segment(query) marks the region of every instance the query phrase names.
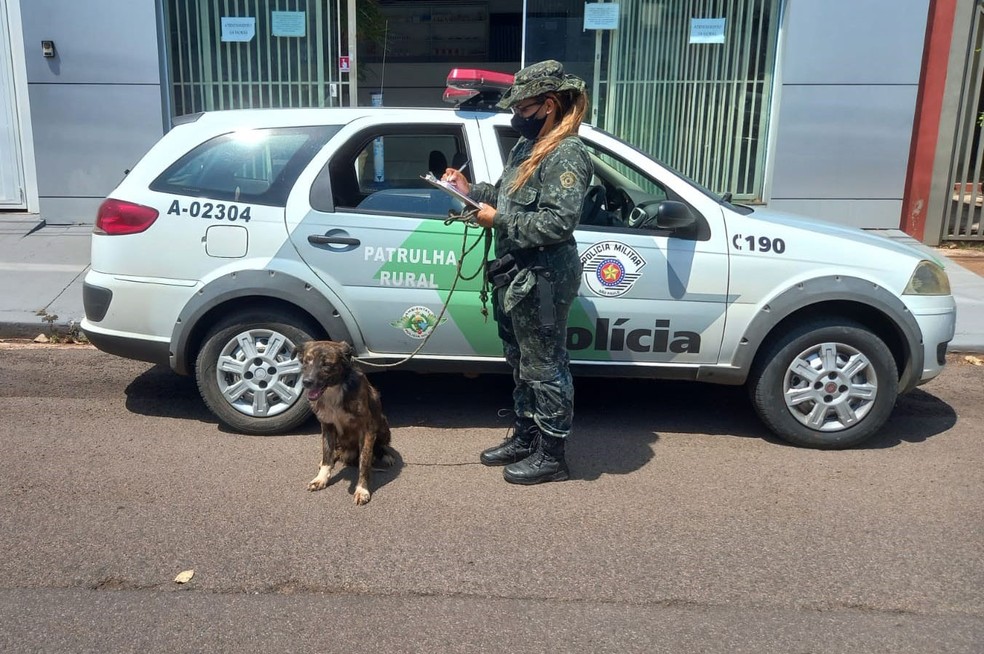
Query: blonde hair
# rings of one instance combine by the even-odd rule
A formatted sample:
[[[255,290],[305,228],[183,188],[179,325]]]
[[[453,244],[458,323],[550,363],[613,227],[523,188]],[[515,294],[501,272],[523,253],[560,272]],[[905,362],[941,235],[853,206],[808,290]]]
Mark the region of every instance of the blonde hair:
[[[561,119],[550,131],[547,135],[537,141],[529,158],[520,165],[518,173],[511,186],[510,191],[515,192],[527,182],[541,162],[568,136],[576,135],[588,108],[588,98],[586,92],[563,91],[546,93],[543,97],[552,99],[557,104]]]

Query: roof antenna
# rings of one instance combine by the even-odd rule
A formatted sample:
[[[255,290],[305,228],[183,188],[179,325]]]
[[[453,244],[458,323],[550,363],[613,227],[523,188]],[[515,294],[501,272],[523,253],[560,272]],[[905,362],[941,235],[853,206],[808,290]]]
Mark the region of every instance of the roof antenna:
[[[382,64],[381,68],[380,95],[382,96],[383,92],[385,73],[386,58],[388,43],[388,17],[385,22],[384,32]]]

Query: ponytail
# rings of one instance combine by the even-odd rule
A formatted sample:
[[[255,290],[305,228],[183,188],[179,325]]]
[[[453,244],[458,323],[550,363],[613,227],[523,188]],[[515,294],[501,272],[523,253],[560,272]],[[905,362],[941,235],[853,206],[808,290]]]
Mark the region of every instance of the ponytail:
[[[588,98],[586,92],[561,91],[545,94],[557,103],[562,118],[547,135],[538,140],[529,158],[520,165],[518,173],[510,188],[510,192],[515,192],[526,183],[543,160],[568,136],[576,135],[588,108]]]

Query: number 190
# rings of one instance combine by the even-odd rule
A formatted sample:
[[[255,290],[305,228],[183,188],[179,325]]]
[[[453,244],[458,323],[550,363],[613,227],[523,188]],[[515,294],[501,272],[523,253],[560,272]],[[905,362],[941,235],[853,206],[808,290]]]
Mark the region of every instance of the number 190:
[[[785,242],[780,238],[770,239],[769,237],[763,236],[757,238],[753,236],[747,236],[745,240],[748,244],[749,251],[753,251],[768,252],[773,251],[778,254],[784,253],[785,249]]]

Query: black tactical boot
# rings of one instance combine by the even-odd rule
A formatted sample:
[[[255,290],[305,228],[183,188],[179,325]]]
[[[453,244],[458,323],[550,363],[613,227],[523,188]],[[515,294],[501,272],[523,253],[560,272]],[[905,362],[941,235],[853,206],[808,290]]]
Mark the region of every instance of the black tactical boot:
[[[531,418],[518,418],[514,426],[512,436],[499,445],[484,450],[480,456],[481,463],[487,466],[502,466],[520,461],[531,455],[534,451],[536,441],[540,434],[539,429]]]
[[[528,458],[508,466],[504,470],[504,479],[509,483],[529,485],[552,481],[561,481],[569,479],[569,470],[564,457],[565,439],[541,435],[540,445]]]

